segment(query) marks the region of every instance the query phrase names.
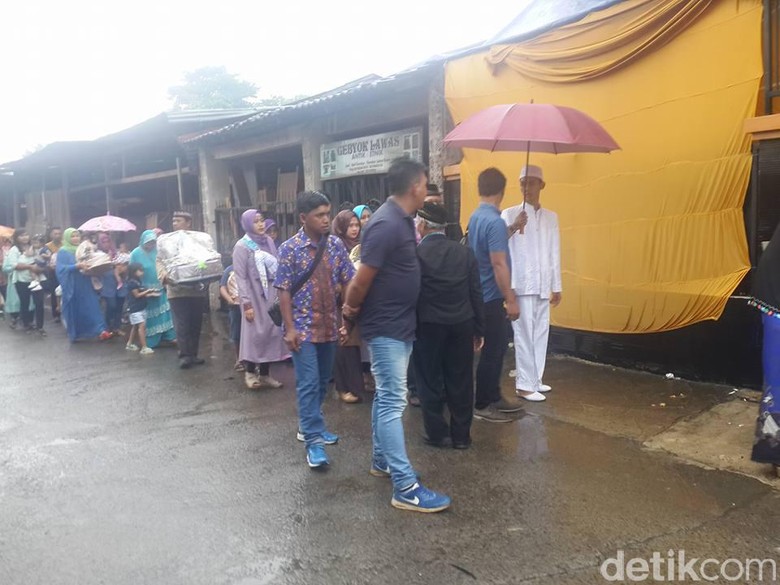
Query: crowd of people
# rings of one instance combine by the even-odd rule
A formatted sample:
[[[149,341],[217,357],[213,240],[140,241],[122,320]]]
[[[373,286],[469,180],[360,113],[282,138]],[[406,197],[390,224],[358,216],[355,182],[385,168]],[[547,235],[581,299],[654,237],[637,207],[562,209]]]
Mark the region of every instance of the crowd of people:
[[[479,205],[470,218],[465,236],[449,216],[437,187],[427,183],[426,169],[414,160],[398,159],[390,166],[387,179],[391,194],[383,204],[343,205],[333,219],[330,199],[318,190],[299,193],[296,205],[301,227],[290,239],[282,242],[275,222],[254,208],[240,217],[244,234],[233,247],[232,264],[223,272],[219,292],[228,308],[230,339],[235,346],[235,367],[249,389],[278,388],[283,384],[271,376],[271,365],[291,360],[295,375],[299,441],[304,444],[307,466],[316,469],[331,464],[327,447],[340,441],[324,421],[323,402],[331,382],[344,402],[354,404],[372,394],[373,448],[369,474],[392,480],[394,508],[434,513],[450,507],[450,498],[423,485],[406,452],[402,415],[409,402],[421,406],[426,444],[438,448],[469,449],[473,419],[494,423],[512,423],[522,409],[522,400],[541,403],[552,389],[544,381],[551,308],[560,304],[562,292],[558,215],[540,205],[545,178],[540,166],[524,166],[519,177],[523,203],[501,210],[508,179],[496,168],[484,169],[478,176]],[[0,301],[9,327],[44,336],[44,303],[49,295],[53,322],[63,322],[71,342],[93,338],[104,340],[127,333],[126,349],[148,356],[160,345],[178,345],[180,368],[187,369],[205,363],[198,353],[203,315],[207,312],[209,281],[175,282],[166,269],[170,248],[157,249],[159,230],[143,231],[138,247],[130,253],[107,233],[89,235],[95,249],[109,257],[111,268],[95,276],[76,255],[84,234],[75,229],[51,228],[47,241],[20,228],[0,248]],[[768,386],[757,423],[754,460],[780,464],[776,401],[778,326],[780,311],[776,266],[780,257],[780,227],[758,266],[753,304],[765,314],[764,368]],[[505,353],[514,346],[516,397],[502,396],[501,383]],[[181,210],[173,214],[173,231],[192,232],[192,217]]]
[[[323,401],[332,382],[344,403],[358,403],[372,394],[373,451],[369,474],[391,479],[393,507],[433,513],[450,507],[450,498],[422,485],[406,451],[402,415],[410,398],[421,406],[426,443],[434,447],[470,448],[472,419],[509,424],[522,409],[519,399],[542,401],[551,388],[543,383],[550,306],[560,302],[561,289],[557,216],[539,205],[544,176],[538,167],[525,167],[520,178],[525,204],[500,211],[507,180],[497,169],[487,169],[479,175],[480,205],[471,218],[465,236],[449,217],[437,187],[428,183],[426,169],[415,161],[401,158],[393,163],[387,176],[391,194],[383,204],[346,205],[332,218],[331,201],[322,193],[309,190],[298,195],[299,232],[280,243],[276,223],[255,208],[240,217],[244,235],[234,245],[231,261],[218,286],[228,310],[230,339],[235,345],[235,367],[249,389],[278,388],[283,384],[271,376],[271,366],[291,359],[295,375],[299,440],[304,444],[306,464],[315,469],[331,464],[325,447],[339,442],[324,420]],[[18,228],[3,250],[4,309],[11,326],[43,335],[44,296],[50,295],[53,319],[62,321],[71,341],[126,335],[125,349],[147,355],[160,345],[177,345],[182,370],[205,363],[198,353],[203,314],[207,312],[209,281],[175,282],[166,268],[169,246],[157,246],[161,230],[146,230],[130,254],[106,233],[88,235],[96,248],[110,259],[111,268],[92,275],[76,254],[83,235],[78,230],[53,228],[46,244]],[[509,400],[500,393],[501,374],[510,330],[514,331],[517,397]],[[174,212],[172,230],[192,233],[192,218],[187,212]],[[474,358],[480,353],[474,380]]]

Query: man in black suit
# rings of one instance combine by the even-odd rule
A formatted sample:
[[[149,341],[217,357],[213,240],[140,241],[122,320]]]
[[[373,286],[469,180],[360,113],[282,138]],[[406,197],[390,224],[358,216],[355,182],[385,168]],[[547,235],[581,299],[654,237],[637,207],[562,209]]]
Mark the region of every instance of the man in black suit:
[[[418,391],[421,402],[426,433],[425,442],[434,446],[444,446],[450,438],[453,447],[466,450],[471,444],[470,431],[473,414],[473,353],[481,347],[483,340],[484,315],[481,286],[476,258],[470,249],[446,237],[447,213],[443,206],[428,201],[418,213],[420,220],[418,227],[422,239],[417,249],[421,270],[421,288],[418,303],[418,321],[414,354]],[[450,422],[446,421],[443,414],[445,404],[450,412]]]

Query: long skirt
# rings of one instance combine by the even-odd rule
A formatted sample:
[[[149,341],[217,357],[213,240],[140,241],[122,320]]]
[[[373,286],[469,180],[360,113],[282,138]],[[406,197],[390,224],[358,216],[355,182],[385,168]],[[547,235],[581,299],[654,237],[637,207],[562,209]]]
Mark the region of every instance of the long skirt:
[[[171,342],[176,340],[176,336],[173,324],[169,301],[165,292],[163,290],[160,297],[149,297],[147,302],[146,315],[146,335],[147,347],[156,348],[163,341]]]
[[[775,315],[768,315],[763,316],[763,326],[764,336],[762,357],[763,361],[764,390],[757,421],[754,446],[752,453],[752,460],[759,462],[780,465],[780,319]]]
[[[334,379],[337,392],[350,392],[357,395],[364,391],[364,385],[361,358],[361,351],[359,346],[344,346],[338,345],[336,351],[336,355],[334,365]]]

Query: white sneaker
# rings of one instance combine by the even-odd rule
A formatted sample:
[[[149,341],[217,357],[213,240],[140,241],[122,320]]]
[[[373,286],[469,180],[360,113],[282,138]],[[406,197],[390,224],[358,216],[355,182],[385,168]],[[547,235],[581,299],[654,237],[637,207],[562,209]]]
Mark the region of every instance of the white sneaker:
[[[139,349],[139,347],[137,345],[133,344],[127,344],[126,346],[126,350],[131,351],[138,351]]]
[[[541,383],[538,388],[538,392],[545,393],[552,391],[552,387],[546,384]]]
[[[516,391],[517,396],[528,401],[535,402],[541,402],[546,400],[546,396],[542,393],[537,391],[527,395],[520,392],[521,391]]]
[[[140,355],[147,355],[155,353],[153,352],[155,351],[151,348],[149,347],[145,347],[140,350]]]

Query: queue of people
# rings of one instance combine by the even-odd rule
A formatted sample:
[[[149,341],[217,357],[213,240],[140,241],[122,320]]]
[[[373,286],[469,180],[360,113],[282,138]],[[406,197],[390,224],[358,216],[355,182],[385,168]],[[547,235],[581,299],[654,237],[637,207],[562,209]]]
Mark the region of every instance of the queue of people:
[[[409,378],[414,376],[428,446],[469,449],[473,419],[501,423],[513,422],[522,408],[517,398],[540,402],[551,389],[543,381],[550,306],[560,303],[561,289],[557,216],[541,207],[542,169],[526,166],[519,180],[525,203],[500,212],[507,179],[496,169],[485,169],[478,178],[480,205],[471,217],[464,241],[449,219],[438,189],[427,183],[426,167],[410,159],[397,159],[387,173],[391,194],[382,206],[357,205],[342,209],[331,222],[331,201],[319,191],[299,193],[296,209],[302,226],[292,238],[280,243],[276,224],[257,209],[247,210],[240,219],[244,234],[233,247],[232,264],[223,273],[219,293],[228,306],[230,340],[235,346],[235,365],[248,389],[279,388],[283,384],[271,375],[273,365],[291,359],[295,375],[299,441],[304,443],[306,463],[315,470],[331,463],[326,447],[340,441],[324,421],[323,402],[332,381],[343,403],[358,404],[371,389],[374,393],[372,408],[373,447],[369,474],[392,481],[394,508],[434,513],[449,508],[450,498],[423,485],[406,452],[402,415],[408,402]],[[119,334],[123,319],[129,326],[126,349],[148,355],[159,345],[176,343],[182,370],[205,363],[198,354],[202,319],[207,310],[209,281],[175,282],[166,266],[175,249],[157,247],[159,229],[142,232],[138,247],[129,254],[115,247],[110,234],[97,234],[96,249],[109,257],[113,267],[96,278],[84,273],[84,264],[75,257],[82,235],[71,227],[37,250],[24,230],[18,230],[2,254],[7,291],[15,291],[20,305],[11,322],[42,334],[44,282],[57,282],[62,304],[52,313],[61,316],[71,341],[92,338],[105,340]],[[517,397],[502,397],[500,387],[510,321],[514,332]],[[173,213],[173,231],[192,232],[192,216],[182,211]],[[370,362],[371,388],[364,377],[365,361]],[[476,353],[481,351],[475,381],[473,366]],[[5,293],[7,314],[11,294]]]
[[[24,228],[16,229],[9,242],[3,243],[0,261],[4,285],[1,289],[3,314],[10,328],[47,336],[43,325],[46,296],[50,298],[52,322],[63,324],[71,342],[93,339],[104,341],[124,335],[123,326],[137,311],[127,310],[138,304],[128,283],[135,277],[143,280],[143,290],[158,291],[159,283],[155,266],[154,231],[143,232],[140,246],[129,255],[123,245],[117,246],[109,233],[91,234],[93,242],[91,249],[100,251],[107,260],[106,269],[93,274],[85,261],[77,259],[77,250],[82,242],[82,234],[75,228],[61,229],[56,227],[49,230],[50,240],[44,245],[40,236],[31,237]],[[169,308],[163,294],[144,293],[145,307],[144,315],[150,314],[151,325],[143,331],[144,339],[128,340],[127,349],[142,350],[143,354],[151,353],[165,335],[170,342],[175,341]],[[130,322],[130,329],[139,324]]]

